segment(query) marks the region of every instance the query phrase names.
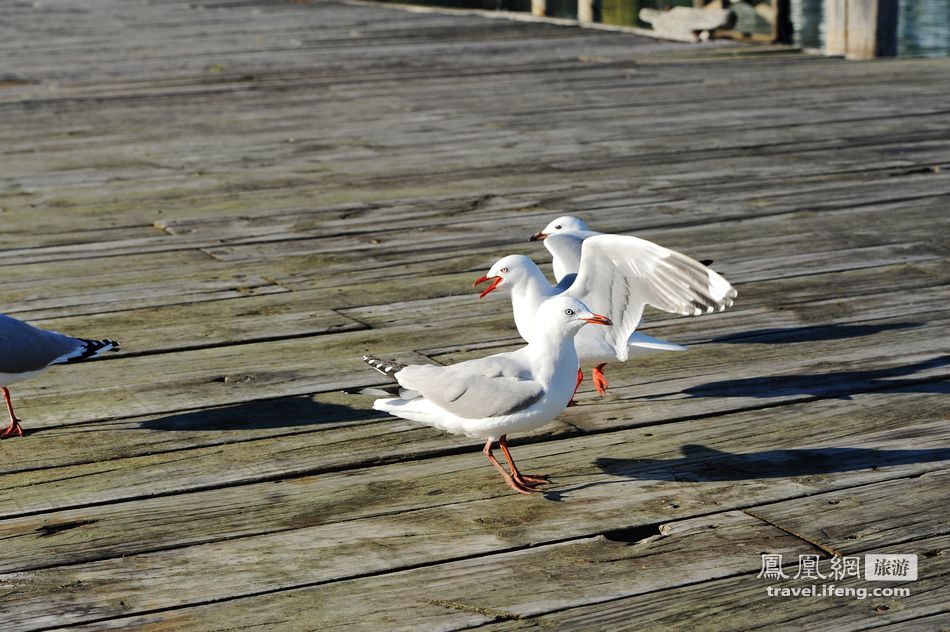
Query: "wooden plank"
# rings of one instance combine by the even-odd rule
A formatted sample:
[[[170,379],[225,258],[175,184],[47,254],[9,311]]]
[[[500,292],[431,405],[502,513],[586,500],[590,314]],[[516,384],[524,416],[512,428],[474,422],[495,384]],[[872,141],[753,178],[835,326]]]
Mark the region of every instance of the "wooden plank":
[[[42,379],[16,385],[23,417],[39,428],[120,416],[126,417],[267,399],[280,396],[301,395],[384,383],[386,379],[364,366],[360,354],[370,352],[412,361],[420,358],[412,351],[431,349],[434,340],[451,340],[450,333],[477,321],[462,343],[466,347],[492,342],[517,343],[507,307],[493,318],[444,317],[424,324],[408,321],[384,329],[343,332],[329,336],[286,339],[183,351],[172,356],[111,357],[107,360],[48,372]],[[713,365],[720,367],[721,378],[735,378],[737,386],[756,376],[801,372],[834,366],[852,376],[845,363],[859,361],[886,371],[898,359],[910,365],[906,374],[921,376],[940,367],[939,355],[932,351],[933,336],[947,327],[947,322],[927,313],[942,309],[944,298],[941,290],[917,294],[917,320],[909,321],[903,298],[881,306],[881,327],[857,332],[869,334],[890,332],[881,344],[892,350],[888,359],[867,348],[862,335],[837,335],[833,330],[787,349],[777,365],[770,345],[724,344],[718,348],[712,365],[713,352],[653,355],[631,364],[610,367],[620,386],[638,371],[654,371],[654,391],[643,394],[654,397],[698,387]],[[751,314],[745,327],[782,326],[789,324],[788,316],[770,322],[761,312]],[[698,320],[682,320],[684,329],[698,331],[727,316],[722,314]],[[440,363],[451,363],[465,358],[442,353],[436,356]],[[720,336],[737,331],[729,326],[715,331]],[[778,398],[803,396],[804,392],[775,394]],[[825,354],[840,354],[835,362],[826,364]],[[739,388],[742,397],[751,402],[750,393]],[[171,362],[175,367],[174,373],[164,374]],[[876,384],[871,371],[862,375]],[[486,301],[479,308],[495,309]],[[650,332],[665,335],[661,328]],[[810,313],[820,316],[820,307]]]
[[[606,625],[618,630],[687,630],[701,625],[726,630],[742,630],[750,626],[787,626],[822,627],[832,620],[838,630],[876,629],[892,623],[898,629],[915,629],[915,621],[927,623],[946,612],[948,563],[945,553],[950,537],[944,535],[915,541],[913,546],[924,554],[918,556],[921,579],[907,584],[911,594],[906,597],[868,596],[864,599],[852,597],[831,597],[820,600],[821,608],[816,608],[812,599],[771,597],[762,582],[754,574],[665,591],[661,594],[627,598],[516,622],[485,627],[493,631],[539,628],[584,629]],[[858,590],[876,588],[863,581],[852,577],[835,583],[839,588]],[[907,544],[875,548],[874,553],[908,554]],[[789,586],[800,587],[811,580],[790,581]],[[818,565],[823,574],[829,571],[828,561]]]
[[[852,427],[845,431],[857,445],[874,453],[875,471],[867,471],[869,452],[858,453],[815,471],[816,456],[841,440],[827,431],[822,442],[814,443],[815,423],[834,428],[827,419],[801,418],[779,429],[788,446],[799,436],[811,447],[800,453],[769,450],[738,458],[731,452],[671,459],[630,458],[631,437],[602,435],[575,440],[570,446],[540,445],[523,450],[530,453],[537,447],[547,453],[540,462],[570,464],[580,472],[591,471],[591,455],[598,454],[597,467],[605,473],[560,492],[562,498],[573,502],[551,503],[537,497],[530,505],[509,494],[493,499],[454,504],[448,512],[444,495],[432,509],[369,518],[342,531],[339,523],[281,531],[247,540],[229,540],[62,567],[3,575],[2,579],[17,586],[14,618],[23,630],[55,612],[60,623],[78,622],[327,581],[493,551],[511,550],[546,541],[545,534],[558,533],[558,539],[628,525],[631,498],[644,493],[653,500],[641,500],[641,521],[651,515],[685,517],[738,503],[755,504],[773,498],[850,486],[857,480],[869,482],[880,476],[906,476],[940,467],[947,450],[929,447],[945,444],[944,422],[919,425],[920,442],[917,451],[889,450],[903,440],[903,423],[875,433],[862,418],[860,439],[854,436]],[[466,486],[452,485],[446,490],[445,467],[457,472],[462,461],[478,457],[472,455],[429,462],[397,465],[399,482],[388,490],[404,500],[409,479],[414,493],[426,494],[419,486],[418,466],[435,466],[431,483],[444,494],[468,493]],[[361,484],[353,473],[348,476],[350,493],[375,480],[376,490],[386,478],[376,467]],[[659,499],[642,480],[667,481],[668,493]],[[50,582],[67,582],[76,588],[69,592],[49,593]],[[722,429],[722,418],[716,424],[704,419],[691,429],[695,441],[699,427]],[[200,599],[181,589],[184,582],[202,586]],[[751,440],[754,445],[775,444],[758,431]],[[735,450],[738,427],[730,423],[729,441]],[[223,583],[211,580],[225,573],[235,581]],[[339,487],[341,482],[325,476],[322,481]],[[882,468],[881,457],[895,465]],[[602,510],[594,510],[594,503],[605,503]],[[234,559],[246,561],[236,569]],[[293,560],[308,559],[303,566]],[[776,462],[786,464],[776,471]]]
[[[66,399],[54,394],[45,403],[51,408],[33,407],[48,413],[52,423],[38,433],[29,450],[14,450],[5,458],[8,472],[160,452],[203,445],[216,445],[331,428],[335,420],[353,420],[361,423],[378,418],[367,411],[369,399],[329,393],[314,397],[301,396],[247,401],[223,408],[98,423],[82,423],[93,411],[76,408],[77,393]],[[817,345],[828,339],[852,340],[863,345],[865,337],[913,328],[917,325],[906,322],[906,299],[899,294],[888,309],[887,296],[867,298],[876,309],[857,314],[862,324],[847,325],[856,315],[839,307],[837,300],[809,305],[810,310],[789,311],[785,320],[760,310],[750,310],[742,321],[740,311],[704,325],[701,338],[694,321],[681,319],[665,325],[660,333],[676,340],[694,342],[719,338],[728,345],[800,342],[814,339]],[[705,372],[701,369],[696,380],[684,379],[680,371],[692,372],[697,369],[664,369],[653,382],[641,386],[643,369],[638,362],[625,368],[612,365],[608,372],[615,387],[607,401],[589,400],[587,385],[582,389],[583,412],[576,415],[569,411],[564,418],[568,424],[552,432],[575,431],[586,426],[584,419],[606,406],[606,418],[597,423],[629,423],[624,416],[617,418],[612,411],[623,401],[634,402],[659,396],[663,397],[650,404],[649,414],[637,413],[637,424],[658,423],[708,409],[710,399],[702,397]],[[903,370],[872,361],[865,372],[850,372],[834,381],[788,378],[786,386],[798,385],[802,395],[835,397],[887,385],[886,379],[910,376],[920,379],[940,367],[939,361],[926,360]],[[411,436],[437,445],[467,445],[465,440],[442,439],[438,433],[420,429],[406,436],[406,441],[392,442],[382,450],[391,457],[413,451]],[[471,348],[462,354],[458,346],[425,352],[446,361],[457,361],[473,353]],[[749,365],[747,375],[780,370],[769,353],[764,355],[760,365]],[[73,418],[65,417],[58,407],[61,402],[84,413]],[[744,384],[754,385],[754,378],[738,379],[729,395],[741,393]],[[676,388],[685,389],[689,397],[676,399],[664,394]],[[485,353],[499,348],[499,341],[473,346]],[[107,433],[108,439],[91,443],[85,438],[94,433]],[[891,322],[867,321],[873,316],[901,317]],[[720,410],[731,410],[738,402],[723,400]],[[412,424],[385,425],[386,429],[412,429]],[[820,325],[807,316],[812,310],[821,316]],[[365,454],[381,449],[372,442],[368,443]],[[367,430],[370,436],[380,433],[379,426]],[[665,364],[659,357],[651,366],[661,367]],[[835,287],[818,278],[819,286]],[[670,336],[664,332],[677,333],[677,322],[682,334]],[[911,285],[895,278],[896,286]],[[32,416],[27,418],[32,429],[36,421]],[[705,363],[703,355],[697,355],[695,361]],[[850,288],[860,287],[857,283],[848,282]],[[836,313],[830,321],[825,313]],[[348,433],[350,440],[360,436]]]
[[[623,595],[633,591],[654,590],[666,584],[677,584],[753,570],[760,560],[748,554],[750,545],[792,557],[812,550],[804,543],[736,511],[680,522],[677,538],[644,537],[641,541],[626,541],[627,535],[619,533],[532,548],[360,580],[350,580],[316,588],[304,588],[206,606],[191,607],[162,613],[100,623],[103,630],[131,626],[147,631],[171,624],[202,630],[223,629],[230,625],[239,609],[246,612],[241,624],[294,630],[305,619],[305,626],[334,627],[344,611],[346,621],[376,628],[453,630],[501,619],[519,619],[531,611]],[[412,617],[406,617],[406,604],[411,604]],[[365,595],[354,601],[353,594]]]
[[[44,317],[96,314],[122,309],[169,305],[261,294],[281,293],[287,290],[265,276],[214,261],[196,250],[172,253],[152,253],[139,256],[126,255],[118,269],[105,265],[99,260],[62,261],[12,266],[4,270],[5,287],[4,302],[0,309],[6,314],[25,319],[41,311]]]
[[[948,479],[950,471],[928,473],[920,477],[864,486],[848,490],[746,509],[748,513],[816,545],[826,551],[842,555],[850,555],[860,551],[946,534],[947,526],[941,515],[948,502]],[[886,503],[887,511],[881,511],[880,503]],[[847,521],[838,520],[841,515],[847,515]]]
[[[308,625],[332,625],[330,618],[341,611],[364,626],[435,627],[454,629],[501,620],[522,621],[548,612],[624,598],[636,594],[644,596],[677,587],[737,575],[753,575],[761,569],[761,553],[782,554],[785,560],[796,560],[798,555],[820,554],[808,541],[791,535],[785,527],[772,531],[767,523],[754,520],[745,512],[719,513],[660,525],[658,532],[650,536],[651,527],[615,531],[596,537],[366,578],[195,607],[111,622],[109,626],[156,626],[161,622],[193,625],[196,629],[211,630],[226,626],[240,612],[251,612],[256,626],[289,624],[287,612],[306,618]],[[922,477],[930,482],[919,500],[932,502],[925,526],[934,529],[943,522],[939,509],[947,494],[934,485],[942,474],[927,474]],[[854,504],[836,504],[834,521],[844,533],[865,527],[867,514]],[[822,502],[833,502],[854,489],[807,497],[808,506],[793,500],[782,505],[799,504],[797,516],[807,521],[807,511]],[[873,551],[896,543],[891,536],[878,541],[864,541],[850,553]],[[903,479],[871,486],[881,491],[912,486],[915,479]],[[907,545],[919,551],[919,540],[937,535],[923,532]],[[411,620],[403,617],[406,602],[414,604]],[[367,599],[353,600],[353,594],[366,595]]]
[[[939,624],[945,573],[923,579],[921,593],[872,615],[837,602],[776,604],[755,593],[759,551],[871,551],[944,537],[947,409],[945,222],[950,158],[947,61],[910,59],[848,64],[779,47],[716,42],[686,47],[621,33],[356,3],[158,0],[135,6],[113,0],[80,0],[67,6],[14,3],[5,9],[0,45],[9,73],[0,77],[0,162],[0,258],[7,292],[0,309],[79,335],[114,334],[128,350],[105,361],[58,369],[13,389],[28,437],[0,442],[0,568],[4,628],[137,628],[334,627],[347,611],[373,628],[479,626],[496,621],[605,629],[619,612],[641,627],[789,625],[850,629]],[[736,309],[696,321],[649,314],[647,333],[692,344],[693,350],[607,368],[612,387],[604,400],[583,389],[579,405],[534,434],[514,439],[523,468],[555,475],[546,498],[510,495],[472,441],[370,411],[370,398],[338,391],[383,383],[358,360],[365,350],[417,361],[454,362],[517,345],[506,300],[475,300],[469,283],[506,250],[549,259],[524,237],[565,212],[584,216],[596,229],[642,235],[706,259],[740,286]],[[704,595],[710,613],[678,605]]]
[[[834,401],[811,402],[645,428],[516,446],[515,453],[527,471],[548,471],[555,481],[547,497],[564,503],[533,500],[528,505],[512,505],[513,497],[473,443],[404,425],[335,433],[333,441],[293,436],[57,468],[57,481],[37,471],[3,477],[3,506],[11,508],[2,521],[4,537],[19,542],[2,553],[6,570],[41,568],[195,544],[344,522],[482,501],[512,509],[522,506],[534,516],[531,523],[555,539],[569,532],[584,535],[588,519],[604,529],[631,526],[630,507],[636,507],[636,524],[647,524],[787,499],[942,469],[948,456],[942,447],[948,411],[937,395],[908,386],[891,392],[855,395],[853,408],[843,412]],[[479,522],[490,533],[513,530],[524,517],[520,509],[508,518]],[[83,529],[58,533],[56,539],[42,538],[44,525],[82,523]],[[380,457],[384,445],[402,444],[402,459]],[[909,431],[920,436],[913,450],[901,443]],[[910,427],[902,413],[910,405],[919,411]],[[443,522],[446,538],[457,533]],[[819,428],[833,428],[815,440]],[[363,454],[362,462],[344,461]],[[240,505],[240,516],[228,509]],[[370,465],[395,460],[392,465]]]
[[[207,300],[133,309],[118,309],[103,313],[48,318],[67,312],[60,308],[31,311],[18,316],[43,316],[29,320],[44,328],[67,332],[96,332],[113,337],[122,343],[124,355],[137,355],[249,343],[362,330],[367,329],[367,325],[321,305],[326,293],[305,291],[301,292],[283,292],[225,298],[210,295]]]

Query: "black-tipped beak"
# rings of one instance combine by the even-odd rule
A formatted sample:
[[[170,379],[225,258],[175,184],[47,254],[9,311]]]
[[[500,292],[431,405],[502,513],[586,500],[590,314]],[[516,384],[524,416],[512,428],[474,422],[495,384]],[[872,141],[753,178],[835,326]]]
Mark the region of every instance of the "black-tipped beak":
[[[539,232],[535,233],[529,237],[529,241],[542,241],[548,236],[546,233],[542,232]]]
[[[587,323],[611,326],[613,322],[605,316],[598,314],[594,314],[592,318],[584,319]]]

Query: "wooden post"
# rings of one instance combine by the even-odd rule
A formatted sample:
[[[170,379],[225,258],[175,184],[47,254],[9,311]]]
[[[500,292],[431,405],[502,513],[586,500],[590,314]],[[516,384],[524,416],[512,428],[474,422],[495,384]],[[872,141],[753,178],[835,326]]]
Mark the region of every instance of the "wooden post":
[[[847,4],[848,0],[825,0],[824,6],[825,10],[825,26],[826,40],[825,49],[827,54],[834,55],[844,55],[846,52],[846,26]]]
[[[577,18],[580,23],[590,23],[594,21],[593,10],[593,0],[577,0]]]
[[[830,54],[844,54],[848,59],[859,60],[885,56],[894,56],[896,52],[896,45],[898,10],[898,0],[826,0],[826,52]]]
[[[546,0],[532,0],[531,4],[532,8],[532,14],[536,16],[545,16],[547,13]]]
[[[791,44],[793,41],[794,29],[791,20],[791,5],[790,0],[772,0],[773,9],[771,13],[772,31],[773,42],[778,43]]]

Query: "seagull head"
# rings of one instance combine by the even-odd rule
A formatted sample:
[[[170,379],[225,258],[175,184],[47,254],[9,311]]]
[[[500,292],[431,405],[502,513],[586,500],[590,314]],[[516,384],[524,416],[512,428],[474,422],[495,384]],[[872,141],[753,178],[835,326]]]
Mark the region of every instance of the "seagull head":
[[[587,323],[610,326],[613,322],[605,316],[593,312],[580,300],[566,296],[556,296],[545,301],[538,309],[538,315],[539,321],[549,327],[553,327],[559,330],[576,331]]]
[[[474,281],[473,288],[487,281],[491,284],[483,289],[479,297],[482,298],[497,288],[504,282],[504,289],[509,289],[515,286],[519,281],[527,279],[533,269],[538,268],[529,258],[522,255],[509,255],[495,262],[487,274]]]
[[[550,235],[559,234],[576,234],[590,231],[588,227],[581,219],[571,216],[562,216],[552,221],[541,231],[530,236],[529,241],[539,241],[543,240]]]

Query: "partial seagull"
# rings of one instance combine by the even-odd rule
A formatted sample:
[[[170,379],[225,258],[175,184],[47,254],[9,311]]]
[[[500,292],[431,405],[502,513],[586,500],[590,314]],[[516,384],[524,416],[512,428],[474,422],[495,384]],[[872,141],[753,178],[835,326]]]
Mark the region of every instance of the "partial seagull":
[[[511,255],[496,262],[486,274],[475,281],[474,286],[491,280],[490,285],[481,292],[480,298],[500,287],[510,291],[516,325],[522,337],[529,343],[535,329],[534,312],[549,298],[560,295],[575,297],[605,314],[617,325],[609,330],[585,330],[576,338],[581,367],[593,366],[593,381],[598,392],[604,396],[608,385],[602,371],[609,361],[626,361],[632,352],[639,354],[649,350],[684,350],[684,347],[636,333],[646,304],[670,313],[693,315],[723,310],[733,304],[737,291],[722,276],[690,257],[636,237],[602,234],[589,231],[580,219],[565,216],[551,223],[546,230],[563,231],[557,234],[539,233],[531,238],[558,243],[553,250],[556,274],[561,277],[557,286],[551,286],[534,261],[520,255]],[[584,377],[582,368],[576,377],[578,387]]]
[[[447,432],[485,440],[483,452],[511,488],[523,494],[539,491],[537,487],[548,482],[546,477],[525,475],[518,470],[508,449],[507,434],[530,431],[549,423],[564,411],[573,394],[579,362],[573,339],[585,324],[612,325],[609,318],[592,312],[582,301],[568,297],[556,297],[540,307],[536,316],[536,334],[528,344],[512,352],[501,353],[448,366],[418,365],[403,365],[369,356],[362,358],[372,367],[397,381],[399,397],[375,400],[373,408],[404,418],[430,425]],[[509,474],[492,454],[492,446],[496,439],[509,465]]]
[[[550,285],[543,273],[531,259],[522,255],[509,255],[496,262],[486,275],[475,280],[474,287],[491,280],[493,282],[478,295],[483,298],[498,288],[510,294],[516,327],[522,338],[529,343],[537,336],[537,314],[540,306],[550,299],[559,295],[572,296],[585,285]],[[617,350],[615,338],[624,335],[598,328],[585,328],[576,335],[575,344],[580,363],[576,378],[575,390],[583,382],[584,368],[592,368],[594,386],[601,395],[605,395],[608,384],[602,369],[608,362],[646,355],[658,351],[685,351],[686,347],[642,334],[634,331],[639,323],[639,314],[632,324],[618,325],[627,327],[625,355]],[[624,310],[588,291],[586,297],[574,296],[583,301],[590,299],[596,300],[605,307],[611,319],[618,323],[624,322]],[[626,308],[642,314],[644,304],[637,304],[634,298],[634,303]]]
[[[111,340],[91,340],[72,337],[52,331],[43,330],[11,317],[0,314],[0,389],[5,400],[11,423],[0,435],[0,439],[16,436],[24,436],[20,421],[15,415],[7,386],[39,375],[51,365],[74,363],[95,358],[107,352],[119,350],[119,344]]]
[[[582,242],[587,238],[604,234],[589,229],[584,220],[571,216],[562,216],[552,221],[542,230],[530,236],[528,241],[542,241],[553,257],[552,265],[557,283],[561,283],[567,277],[578,272],[580,264]],[[699,262],[705,266],[710,266],[714,261],[705,259]]]

